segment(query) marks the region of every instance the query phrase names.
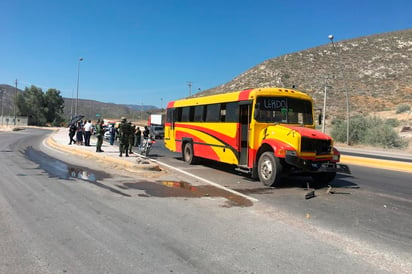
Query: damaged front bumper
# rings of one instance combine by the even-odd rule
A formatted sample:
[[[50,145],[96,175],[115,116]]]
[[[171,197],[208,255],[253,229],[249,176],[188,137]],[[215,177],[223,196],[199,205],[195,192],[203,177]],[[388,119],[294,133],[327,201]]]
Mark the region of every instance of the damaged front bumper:
[[[336,163],[328,161],[314,161],[300,158],[296,156],[292,155],[286,155],[285,160],[286,163],[301,170],[303,172],[318,173],[322,172],[326,172],[331,173],[331,172],[351,174],[351,172],[348,166],[344,164]]]

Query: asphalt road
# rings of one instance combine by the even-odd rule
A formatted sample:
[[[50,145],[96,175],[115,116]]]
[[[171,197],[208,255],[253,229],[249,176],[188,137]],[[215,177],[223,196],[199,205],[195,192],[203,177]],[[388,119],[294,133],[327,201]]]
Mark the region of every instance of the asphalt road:
[[[328,194],[322,189],[316,190],[317,196],[309,201],[303,198],[305,191],[300,186],[305,179],[288,181],[279,189],[263,188],[259,183],[227,170],[207,165],[188,166],[184,169],[200,177],[195,178],[169,170],[154,174],[121,174],[106,168],[104,163],[50,150],[41,144],[46,131],[30,129],[18,132],[0,133],[0,167],[3,172],[0,181],[0,273],[235,273],[408,273],[411,268],[411,200],[408,175],[358,168],[353,170],[355,177],[339,177],[334,184],[335,194]],[[201,180],[203,176],[207,179],[229,187],[254,198],[249,199],[207,185]],[[179,159],[160,154],[155,145],[153,152],[155,159],[178,165]],[[373,178],[376,173],[379,181],[374,188]],[[383,184],[389,179],[394,180],[390,186]]]

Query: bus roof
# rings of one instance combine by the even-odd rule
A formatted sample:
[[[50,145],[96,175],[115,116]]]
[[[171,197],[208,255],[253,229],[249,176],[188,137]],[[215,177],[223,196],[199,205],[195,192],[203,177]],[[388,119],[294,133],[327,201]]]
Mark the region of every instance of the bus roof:
[[[167,108],[209,104],[241,101],[252,100],[257,96],[285,96],[303,99],[312,100],[312,98],[307,94],[297,90],[293,89],[280,88],[274,87],[269,88],[262,88],[246,89],[244,90],[226,93],[221,93],[213,95],[209,95],[205,96],[188,98],[169,102]]]

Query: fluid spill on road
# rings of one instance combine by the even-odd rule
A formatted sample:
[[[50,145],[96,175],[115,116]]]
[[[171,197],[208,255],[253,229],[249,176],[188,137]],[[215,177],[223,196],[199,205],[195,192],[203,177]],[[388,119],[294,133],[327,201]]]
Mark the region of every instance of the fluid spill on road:
[[[222,207],[230,207],[234,206],[243,207],[248,207],[253,205],[253,202],[246,198],[227,191],[213,186],[207,185],[194,186],[188,182],[176,181],[159,181],[155,182],[141,181],[143,182],[129,183],[124,183],[123,186],[118,187],[125,187],[131,189],[137,189],[145,191],[146,194],[139,195],[139,196],[146,197],[154,196],[157,197],[181,197],[190,198],[213,197],[222,197],[227,199],[225,205]]]
[[[49,176],[67,180],[67,179],[74,178],[80,179],[92,182],[96,182],[97,180],[101,180],[105,178],[109,178],[111,176],[104,172],[97,171],[88,169],[78,166],[69,164],[65,162],[55,159],[44,153],[31,147],[29,147],[25,150],[25,154],[28,159],[38,164],[40,169],[45,170],[49,175]]]
[[[25,150],[25,154],[28,159],[38,164],[40,169],[44,170],[51,177],[56,177],[60,179],[67,180],[74,178],[83,180],[91,183],[97,186],[108,190],[114,193],[129,197],[131,196],[116,189],[98,182],[100,180],[111,177],[110,175],[104,172],[94,170],[86,169],[85,168],[69,164],[51,157],[44,153],[40,151],[36,150],[31,147],[29,147]],[[23,174],[18,175],[23,177]]]

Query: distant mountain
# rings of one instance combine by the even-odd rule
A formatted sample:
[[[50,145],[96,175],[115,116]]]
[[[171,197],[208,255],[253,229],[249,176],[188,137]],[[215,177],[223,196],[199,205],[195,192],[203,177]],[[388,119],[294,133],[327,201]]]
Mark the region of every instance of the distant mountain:
[[[157,106],[147,105],[139,105],[127,104],[124,106],[126,106],[134,110],[140,111],[144,111],[161,110],[156,107]]]
[[[15,97],[17,93],[19,93],[23,92],[23,91],[12,86],[4,84],[0,84],[0,106],[1,110],[5,117],[10,115],[10,116],[14,115],[14,97]]]
[[[143,105],[145,106],[135,105],[128,105],[109,103],[105,103],[92,100],[79,99],[77,109],[78,109],[77,113],[85,116],[86,119],[95,119],[99,117],[115,119],[119,119],[124,116],[131,120],[147,120],[150,113],[160,113],[161,110],[153,106]],[[22,93],[23,91],[12,86],[4,84],[0,84],[0,102],[3,109],[3,113],[5,116],[10,115],[14,115],[14,96],[18,93]],[[64,116],[68,119],[74,114],[76,100],[71,98],[64,98]],[[46,90],[42,91],[46,93]]]
[[[160,109],[153,106],[127,105],[122,104],[106,103],[101,102],[93,100],[78,99],[78,114],[85,115],[86,118],[91,119],[95,119],[99,116],[100,117],[114,119],[119,119],[124,116],[128,118],[128,120],[147,120],[150,113],[160,113]],[[75,104],[75,99],[69,98],[64,98],[65,103],[64,110],[65,116],[70,117],[70,113],[73,113]]]
[[[291,87],[295,85],[297,89],[305,92],[314,97],[316,108],[321,108],[323,103],[323,94],[325,83],[329,86],[327,90],[328,104],[328,113],[344,113],[345,107],[345,92],[346,88],[349,95],[352,115],[359,113],[368,113],[385,110],[392,109],[401,103],[409,103],[412,107],[412,29],[386,33],[337,42],[335,51],[331,43],[321,46],[294,53],[288,54],[267,60],[253,67],[227,83],[217,87],[193,95],[200,96],[211,94],[221,93],[255,87]]]

